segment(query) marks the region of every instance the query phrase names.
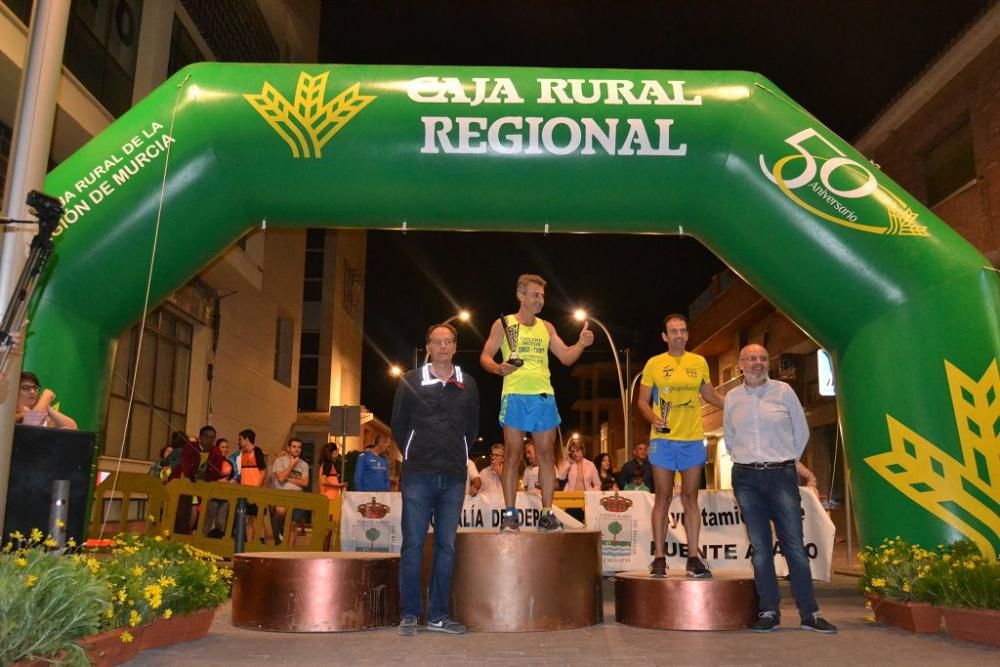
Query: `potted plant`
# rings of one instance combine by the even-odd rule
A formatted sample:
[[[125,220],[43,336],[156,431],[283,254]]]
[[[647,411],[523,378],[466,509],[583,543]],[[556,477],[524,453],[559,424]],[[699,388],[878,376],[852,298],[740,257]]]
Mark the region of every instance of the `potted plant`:
[[[110,591],[106,584],[95,577],[86,559],[73,558],[78,554],[72,541],[63,549],[57,549],[55,540],[43,538],[41,532],[36,529],[27,537],[15,531],[0,553],[0,664],[8,665],[21,661],[26,663],[46,659],[66,665],[90,665],[85,648],[76,643],[80,639],[97,633],[111,608]],[[121,644],[120,636],[115,639]]]
[[[950,546],[937,562],[933,563],[921,579],[921,594],[929,601],[942,607],[945,624],[949,633],[957,638],[1000,646],[1000,563],[983,556],[976,545],[969,540],[962,540]]]
[[[916,545],[912,545],[897,537],[885,540],[877,547],[866,547],[859,557],[863,565],[863,570],[859,585],[877,622],[919,633],[933,633],[940,631],[942,614],[940,609],[924,600],[922,579],[939,559],[939,554]]]
[[[110,627],[124,627],[141,629],[137,638],[139,650],[205,637],[212,622],[216,608],[229,597],[231,571],[217,567],[221,557],[182,543],[170,541],[166,536],[120,535],[115,538],[111,556],[101,564],[99,575],[112,590],[113,613],[106,624]]]

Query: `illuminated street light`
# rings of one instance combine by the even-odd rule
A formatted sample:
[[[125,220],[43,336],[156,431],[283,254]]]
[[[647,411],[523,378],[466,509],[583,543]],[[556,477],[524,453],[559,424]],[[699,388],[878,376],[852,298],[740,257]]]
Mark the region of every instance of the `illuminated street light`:
[[[578,322],[592,321],[601,329],[608,339],[613,354],[616,370],[616,378],[618,382],[622,405],[624,425],[624,435],[626,451],[630,449],[631,441],[630,406],[629,394],[626,390],[623,372],[615,342],[610,332],[601,320],[589,315],[584,309],[576,309],[573,316]]]
[[[398,378],[403,375],[403,370],[400,366],[396,365],[391,365],[389,368],[389,373],[391,377]]]

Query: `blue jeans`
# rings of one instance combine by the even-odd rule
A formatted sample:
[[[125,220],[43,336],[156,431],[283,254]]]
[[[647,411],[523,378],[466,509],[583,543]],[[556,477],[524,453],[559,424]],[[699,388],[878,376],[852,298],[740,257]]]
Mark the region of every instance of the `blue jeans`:
[[[783,468],[760,470],[734,466],[732,474],[733,488],[753,550],[752,561],[756,591],[759,595],[759,611],[779,611],[779,591],[773,562],[771,520],[773,523],[782,552],[787,562],[793,595],[801,617],[806,618],[818,611],[809,563],[803,540],[803,524],[796,466],[791,465]]]
[[[449,476],[438,473],[405,473],[402,478],[401,487],[403,504],[402,519],[402,538],[399,577],[401,615],[419,617],[423,608],[422,593],[422,563],[425,540],[432,518],[434,522],[434,545],[427,619],[436,621],[449,614],[449,600],[455,553],[455,540],[466,491],[466,478]]]

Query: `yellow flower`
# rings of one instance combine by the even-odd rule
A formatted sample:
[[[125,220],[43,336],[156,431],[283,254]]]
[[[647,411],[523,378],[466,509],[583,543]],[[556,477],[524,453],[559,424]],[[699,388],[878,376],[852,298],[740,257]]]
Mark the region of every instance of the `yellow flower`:
[[[44,537],[40,529],[36,528],[32,528],[30,536],[30,540],[33,542],[41,542]]]
[[[50,537],[44,541],[43,546],[50,548],[56,548],[58,545],[57,541],[54,538]]]
[[[884,578],[879,577],[872,579],[871,585],[876,588],[881,588],[886,586],[887,582]]]
[[[104,613],[105,617],[108,618],[112,618],[114,614],[114,609],[112,608],[108,608]]]
[[[951,556],[950,554],[946,554],[942,556],[942,560],[945,562],[949,562],[951,560]]]
[[[133,609],[130,613],[129,618],[129,626],[134,627],[138,626],[141,622],[141,616],[137,611]]]
[[[910,592],[911,588],[910,582],[908,581],[904,581],[902,585],[902,590],[905,592]]]
[[[20,557],[15,560],[15,564],[19,567],[23,568],[27,566],[28,563],[26,558],[22,557]]]
[[[132,572],[133,576],[138,577],[143,575],[145,571],[146,570],[142,567],[138,565],[137,565],[132,568]]]
[[[161,542],[163,541],[163,537],[158,535],[154,538],[155,543],[156,542]]]
[[[121,632],[120,638],[121,642],[126,644],[131,643],[134,639],[131,633],[127,631]]]
[[[66,525],[61,519],[57,519],[56,522],[56,526],[61,529],[66,527]]]
[[[171,618],[173,614],[173,613],[172,609],[167,608],[169,609],[166,609],[163,615],[163,618],[167,620]]]
[[[127,591],[124,587],[118,590],[117,598],[120,603],[124,603],[128,598]]]
[[[25,536],[19,531],[16,530],[10,533],[10,537],[14,540],[22,540]]]
[[[965,564],[965,568],[971,570],[976,568],[976,563],[974,562],[966,562]]]
[[[168,588],[176,585],[175,578],[162,575],[159,578],[157,583],[164,588]]]
[[[148,514],[150,515],[147,515],[146,520],[149,522],[155,522],[155,518],[152,514]]]
[[[38,579],[37,575],[28,575],[25,581],[26,587],[30,588],[34,586]]]

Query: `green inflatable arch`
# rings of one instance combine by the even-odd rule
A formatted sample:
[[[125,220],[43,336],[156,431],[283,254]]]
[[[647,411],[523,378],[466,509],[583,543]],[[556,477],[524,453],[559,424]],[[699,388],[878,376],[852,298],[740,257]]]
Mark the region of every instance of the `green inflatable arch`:
[[[863,543],[898,534],[928,546],[967,535],[990,554],[1000,548],[1000,335],[998,278],[987,261],[957,234],[771,83],[755,73],[440,67],[200,64],[179,73],[47,176],[45,190],[62,198],[66,208],[51,264],[32,315],[25,364],[59,387],[65,409],[87,429],[99,429],[104,415],[114,340],[140,317],[156,221],[160,219],[151,303],[160,302],[255,225],[517,231],[688,234],[700,240],[832,353],[838,378],[838,399]]]

